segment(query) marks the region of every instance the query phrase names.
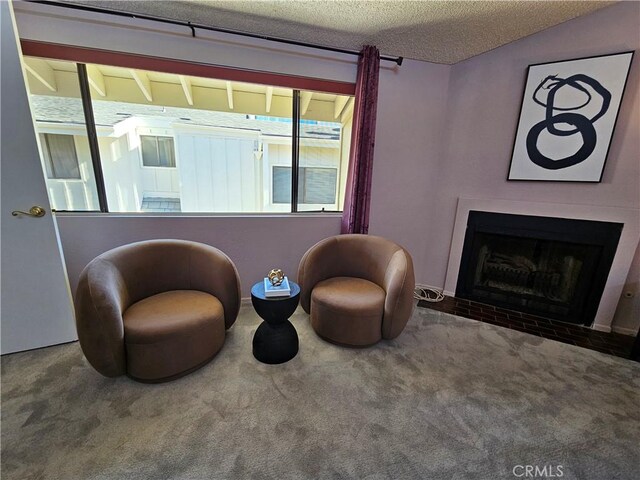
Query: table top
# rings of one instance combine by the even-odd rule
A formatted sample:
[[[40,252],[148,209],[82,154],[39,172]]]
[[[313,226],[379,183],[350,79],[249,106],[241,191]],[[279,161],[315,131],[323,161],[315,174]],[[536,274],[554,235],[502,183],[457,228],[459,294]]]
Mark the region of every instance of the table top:
[[[265,296],[264,285],[264,281],[258,282],[252,286],[251,291],[251,295],[258,298],[262,300],[271,301],[287,300],[297,296],[300,292],[300,288],[298,284],[290,280],[289,281],[290,288],[292,293],[288,296],[268,297]]]

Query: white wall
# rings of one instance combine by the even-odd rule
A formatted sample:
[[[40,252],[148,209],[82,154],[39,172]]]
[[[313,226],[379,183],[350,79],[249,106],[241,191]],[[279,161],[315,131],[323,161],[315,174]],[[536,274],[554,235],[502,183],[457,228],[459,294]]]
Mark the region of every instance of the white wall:
[[[343,204],[339,203],[340,180],[346,181],[345,177],[341,177],[342,163],[348,164],[348,150],[345,156],[341,159],[341,143],[336,140],[332,141],[307,139],[301,142],[299,156],[300,167],[332,168],[336,170],[336,194],[334,203],[311,203],[307,204],[299,203],[299,211],[318,211],[324,209],[328,211],[338,211]],[[263,158],[264,164],[263,173],[264,211],[275,212],[285,212],[290,211],[290,204],[273,203],[272,191],[273,181],[273,166],[291,167],[292,148],[290,139],[281,143],[269,143],[268,137],[264,137],[264,151]]]
[[[135,137],[135,133],[131,132],[115,138],[100,136],[98,139],[100,155],[104,178],[109,210],[115,212],[135,212],[140,210],[142,199],[142,192],[140,187],[142,183],[142,174],[139,162],[138,149],[130,147],[129,135]]]
[[[131,150],[136,149],[137,157],[137,164],[140,169],[140,174],[142,181],[142,189],[144,197],[180,198],[180,177],[178,171],[178,159],[176,158],[176,167],[156,167],[144,166],[142,159],[142,150],[140,144],[140,135],[174,137],[174,148],[176,148],[176,157],[177,153],[175,133],[172,127],[161,127],[161,128],[144,125],[144,120],[140,119],[138,121],[139,126],[135,129],[135,135],[129,134],[129,141],[136,143],[130,146]]]
[[[39,135],[39,142],[40,159],[44,163],[47,155],[45,152],[46,148],[43,134],[57,134],[73,136],[81,179],[64,179],[48,178],[45,165],[43,164],[43,170],[46,182],[47,190],[52,208],[56,210],[99,210],[99,204],[92,161],[85,129],[76,127],[65,127],[36,123],[36,130]]]
[[[195,132],[192,126],[189,130],[176,130],[176,146],[177,162],[181,186],[181,207],[183,212],[261,212],[258,184],[259,161],[254,155],[254,143],[257,139],[258,135],[250,135],[234,137],[211,128],[202,128]]]

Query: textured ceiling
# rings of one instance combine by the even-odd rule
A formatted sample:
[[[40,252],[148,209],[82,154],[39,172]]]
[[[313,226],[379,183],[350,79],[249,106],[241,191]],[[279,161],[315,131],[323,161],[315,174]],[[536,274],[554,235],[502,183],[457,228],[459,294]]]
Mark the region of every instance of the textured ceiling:
[[[144,1],[73,0],[73,2],[169,18],[254,33],[348,49],[359,50],[363,44],[375,44],[383,54],[440,63],[452,64],[479,54],[576,17],[598,10],[616,2],[582,1],[436,1],[374,0],[214,0]]]

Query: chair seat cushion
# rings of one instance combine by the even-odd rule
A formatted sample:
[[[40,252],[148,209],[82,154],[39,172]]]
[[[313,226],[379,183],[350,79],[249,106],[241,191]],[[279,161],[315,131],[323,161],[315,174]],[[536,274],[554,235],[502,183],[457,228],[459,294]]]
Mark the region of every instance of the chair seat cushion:
[[[221,349],[225,336],[224,310],[220,301],[210,294],[193,290],[177,290],[160,293],[144,299],[132,305],[123,313],[124,333],[127,356],[127,373],[138,380],[157,381],[191,371],[211,359]]]
[[[318,283],[313,289],[311,295],[311,325],[320,336],[336,343],[354,346],[364,346],[374,344],[382,338],[382,320],[386,295],[385,291],[374,283],[364,279],[351,277],[334,277]]]

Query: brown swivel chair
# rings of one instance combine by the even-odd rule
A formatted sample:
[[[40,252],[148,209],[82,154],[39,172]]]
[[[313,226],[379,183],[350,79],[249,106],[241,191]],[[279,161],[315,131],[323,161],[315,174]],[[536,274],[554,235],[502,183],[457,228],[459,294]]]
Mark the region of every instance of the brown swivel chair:
[[[216,355],[224,343],[225,331],[233,325],[239,312],[240,300],[240,285],[236,268],[230,259],[218,249],[200,243],[177,240],[154,240],[130,244],[113,249],[92,260],[81,273],[76,295],[76,324],[81,347],[90,364],[102,375],[112,377],[126,374],[136,380],[147,382],[167,381],[186,374],[204,365]]]
[[[402,332],[413,310],[414,305],[413,294],[415,282],[412,260],[408,252],[400,246],[388,240],[376,236],[351,234],[331,237],[321,241],[309,249],[301,260],[297,277],[301,288],[301,306],[310,315],[312,327],[319,336],[331,342],[349,346],[366,346],[374,344],[383,339],[393,339]]]

